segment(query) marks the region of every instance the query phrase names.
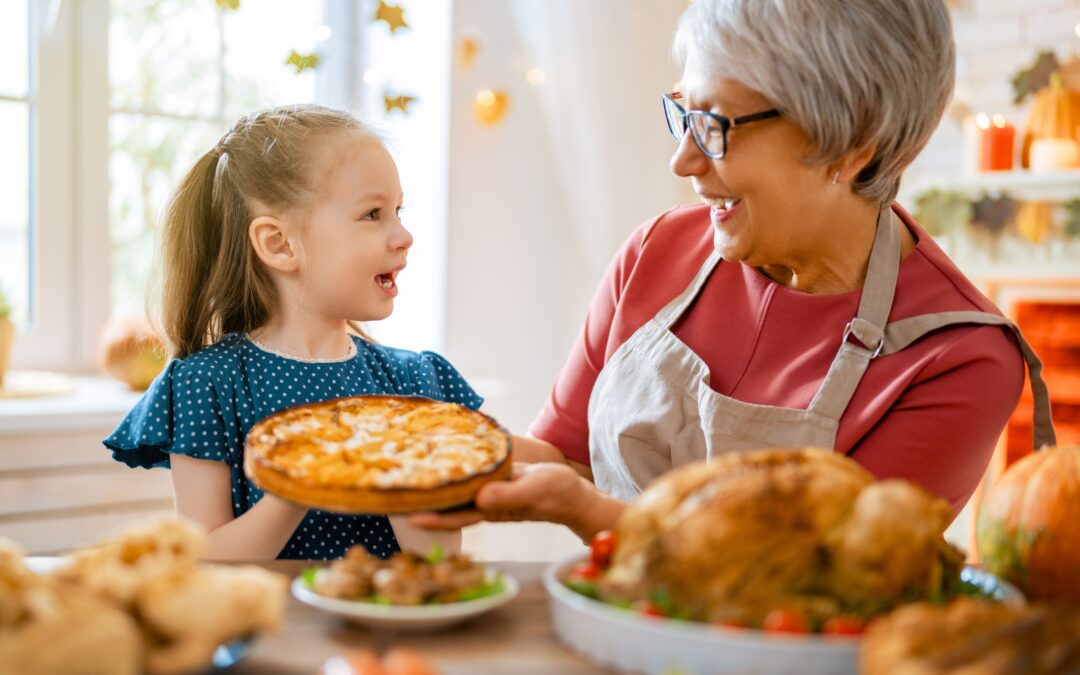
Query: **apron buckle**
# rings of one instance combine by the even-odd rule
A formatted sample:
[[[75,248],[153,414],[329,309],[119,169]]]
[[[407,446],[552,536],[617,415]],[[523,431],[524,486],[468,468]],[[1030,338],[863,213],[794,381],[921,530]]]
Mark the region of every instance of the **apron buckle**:
[[[882,334],[875,347],[872,348],[868,345],[863,344],[863,347],[872,352],[869,359],[873,359],[879,356],[883,348],[885,336]],[[854,319],[846,324],[842,338],[842,344],[848,342],[848,338],[852,335]],[[861,338],[860,340],[856,334],[856,338],[861,342]]]

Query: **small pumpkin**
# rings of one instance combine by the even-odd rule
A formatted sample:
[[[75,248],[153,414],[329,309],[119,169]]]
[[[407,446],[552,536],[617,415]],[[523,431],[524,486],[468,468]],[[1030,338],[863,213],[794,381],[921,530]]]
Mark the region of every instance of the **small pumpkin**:
[[[1052,208],[1049,203],[1038,201],[1025,201],[1017,212],[1016,223],[1017,231],[1022,238],[1032,244],[1038,244],[1050,233],[1052,226]]]
[[[1075,141],[1080,130],[1080,92],[1072,91],[1065,88],[1060,74],[1054,72],[1050,79],[1050,84],[1037,93],[1028,115],[1021,153],[1021,163],[1024,168],[1030,167],[1030,150],[1032,142],[1038,139],[1067,139]]]
[[[139,391],[146,389],[154,379],[163,369],[166,363],[166,350],[164,342],[153,328],[149,321],[143,318],[126,318],[111,320],[103,329],[99,339],[99,361],[103,370],[111,376],[127,384],[131,389]]]
[[[977,548],[982,562],[989,571],[1016,584],[1033,599],[1080,601],[1080,446],[1067,446],[1040,450],[1020,460],[1007,469],[984,497],[977,518]]]

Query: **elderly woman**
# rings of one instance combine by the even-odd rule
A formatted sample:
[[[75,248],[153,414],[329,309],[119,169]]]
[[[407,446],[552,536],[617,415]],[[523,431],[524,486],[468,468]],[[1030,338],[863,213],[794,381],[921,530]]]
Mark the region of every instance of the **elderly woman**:
[[[902,173],[931,137],[954,88],[954,49],[948,12],[941,0],[697,0],[683,13],[673,49],[683,71],[679,92],[662,97],[666,126],[678,144],[670,169],[690,181],[703,203],[666,212],[638,228],[615,256],[593,301],[584,329],[527,439],[516,443],[516,457],[533,462],[514,481],[486,486],[476,500],[478,512],[414,516],[415,525],[456,528],[479,520],[545,520],[567,524],[583,538],[613,525],[625,503],[671,467],[747,448],[820,445],[847,454],[877,476],[907,478],[950,501],[956,512],[966,503],[984,473],[997,438],[1018,401],[1027,360],[1036,400],[1036,446],[1054,439],[1038,361],[1017,329],[964,276],[909,214],[894,202]]]

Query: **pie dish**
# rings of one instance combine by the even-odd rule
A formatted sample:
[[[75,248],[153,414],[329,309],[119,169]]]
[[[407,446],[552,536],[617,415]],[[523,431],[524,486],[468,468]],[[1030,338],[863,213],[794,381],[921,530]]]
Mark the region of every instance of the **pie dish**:
[[[245,473],[261,489],[304,506],[343,513],[403,513],[450,508],[470,503],[480,487],[487,482],[509,478],[511,467],[511,438],[508,432],[490,417],[457,404],[415,397],[377,395],[347,397],[286,408],[258,422],[248,433],[245,444]]]

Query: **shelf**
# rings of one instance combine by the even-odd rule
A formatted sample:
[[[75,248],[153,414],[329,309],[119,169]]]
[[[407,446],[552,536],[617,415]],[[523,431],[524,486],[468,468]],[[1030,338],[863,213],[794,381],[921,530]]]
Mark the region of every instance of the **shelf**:
[[[916,195],[926,190],[934,188],[962,192],[974,195],[985,193],[992,194],[1006,192],[1015,198],[1057,201],[1080,198],[1080,169],[1049,172],[1034,172],[1027,170],[1008,171],[953,175],[928,175],[920,177],[910,192]]]

